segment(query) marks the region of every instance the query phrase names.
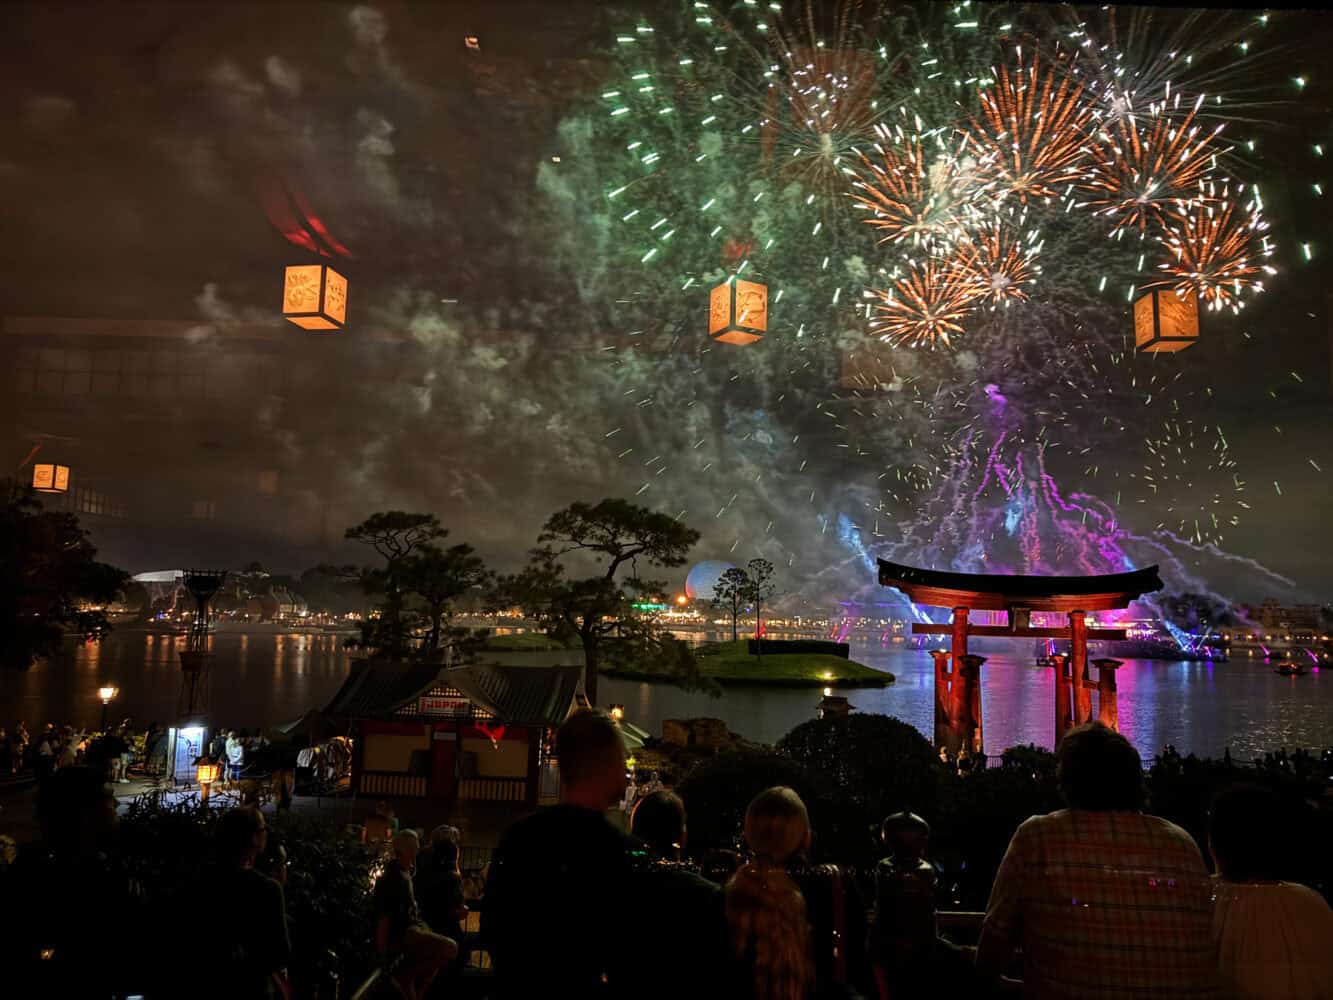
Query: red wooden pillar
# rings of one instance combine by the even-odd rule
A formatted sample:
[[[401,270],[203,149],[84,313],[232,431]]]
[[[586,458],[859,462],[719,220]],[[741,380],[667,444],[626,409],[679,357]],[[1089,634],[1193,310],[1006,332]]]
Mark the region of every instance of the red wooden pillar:
[[[543,737],[543,730],[539,727],[528,727],[527,731],[527,755],[525,797],[525,805],[529,808],[535,808],[538,802],[540,770],[539,763],[539,755],[540,743]]]
[[[949,720],[951,737],[949,748],[950,755],[955,757],[964,744],[963,735],[968,709],[966,686],[963,680],[963,660],[967,655],[967,643],[969,608],[956,606],[953,610],[952,625],[951,674]]]
[[[962,658],[962,684],[964,691],[966,710],[962,720],[963,744],[975,755],[983,751],[984,742],[980,669],[987,658],[975,655],[967,655]]]
[[[1092,662],[1099,670],[1098,685],[1098,699],[1099,721],[1118,733],[1118,691],[1115,671],[1123,662],[1110,658],[1100,658]]]
[[[1054,654],[1051,658],[1053,662],[1055,678],[1055,703],[1053,748],[1059,743],[1065,733],[1071,726],[1071,695],[1067,669],[1067,657],[1063,654]]]
[[[1087,685],[1089,677],[1087,654],[1087,636],[1086,613],[1078,610],[1069,612],[1069,618],[1071,633],[1071,669],[1074,709],[1074,725],[1079,725],[1091,720],[1091,692]]]
[[[934,742],[937,749],[947,744],[948,739],[950,704],[950,680],[948,663],[949,652],[943,649],[930,651],[934,662],[935,681],[934,696],[935,709],[934,716]]]

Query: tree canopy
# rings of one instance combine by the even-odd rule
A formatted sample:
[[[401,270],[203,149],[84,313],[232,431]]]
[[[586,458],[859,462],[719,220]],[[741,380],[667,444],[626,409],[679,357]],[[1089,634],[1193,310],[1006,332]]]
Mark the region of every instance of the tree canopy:
[[[448,648],[459,646],[479,637],[469,637],[466,630],[447,627],[453,602],[469,591],[487,584],[491,576],[470,545],[460,544],[445,548],[439,544],[449,533],[433,514],[387,511],[373,514],[360,524],[347,530],[345,537],[370,546],[384,559],[384,566],[361,571],[361,584],[367,593],[381,595],[380,614],[363,622],[361,639],[354,643],[396,660],[411,656],[434,658]]]
[[[111,630],[105,614],[98,606],[114,601],[128,577],[122,570],[96,560],[96,550],[74,514],[46,511],[29,491],[10,491],[0,513],[0,666],[25,671],[39,659],[56,653],[66,632],[83,633],[96,640]]]
[[[641,639],[655,632],[655,625],[634,606],[644,603],[645,597],[665,589],[661,583],[640,578],[638,567],[640,558],[647,566],[668,567],[683,565],[690,548],[699,540],[699,533],[668,515],[629,503],[622,499],[605,499],[595,504],[577,502],[551,515],[541,530],[526,569],[505,581],[505,592],[556,639],[580,639],[585,655],[585,692],[590,702],[596,705],[597,677],[605,641],[610,637]],[[600,566],[597,575],[576,576],[566,560],[581,554],[589,556]],[[678,647],[660,643],[643,643],[638,647],[644,656],[656,651],[684,663]],[[618,579],[617,575],[628,563],[629,575]]]
[[[731,567],[724,571],[715,583],[712,603],[714,607],[728,611],[732,621],[732,641],[738,640],[738,629],[737,624],[740,612],[744,608],[750,589],[750,578],[746,571],[738,567]]]

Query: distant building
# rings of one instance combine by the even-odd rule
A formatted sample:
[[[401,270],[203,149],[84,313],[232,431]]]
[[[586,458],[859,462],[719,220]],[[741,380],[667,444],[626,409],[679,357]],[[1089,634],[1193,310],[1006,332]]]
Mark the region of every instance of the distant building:
[[[1319,630],[1321,622],[1321,608],[1317,605],[1309,604],[1286,606],[1280,605],[1275,599],[1269,598],[1257,606],[1251,606],[1243,609],[1249,620],[1271,632],[1315,632]]]

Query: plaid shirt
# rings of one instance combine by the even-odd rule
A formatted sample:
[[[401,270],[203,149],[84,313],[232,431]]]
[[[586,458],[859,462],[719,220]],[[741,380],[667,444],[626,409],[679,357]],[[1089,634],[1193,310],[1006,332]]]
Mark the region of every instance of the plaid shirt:
[[[1198,847],[1188,833],[1164,819],[1139,813],[1063,810],[1026,820],[1013,836],[992,889],[979,947],[982,952],[1010,954],[1015,946],[1023,947],[1025,996],[1086,1000],[1129,997],[1213,998],[1216,994],[1217,965],[1211,938],[1212,886]]]

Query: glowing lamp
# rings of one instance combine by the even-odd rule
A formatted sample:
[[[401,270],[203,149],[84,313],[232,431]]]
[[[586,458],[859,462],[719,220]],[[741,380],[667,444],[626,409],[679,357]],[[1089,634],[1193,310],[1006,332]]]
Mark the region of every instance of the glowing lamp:
[[[68,467],[63,465],[46,463],[38,463],[33,466],[32,488],[37,492],[55,494],[68,492],[70,471]]]
[[[716,341],[740,345],[748,344],[761,339],[767,329],[767,285],[734,277],[713,289],[710,295],[709,322],[709,333]]]
[[[335,330],[341,328],[345,321],[347,297],[347,279],[327,265],[313,264],[286,267],[282,315],[298,326],[307,330]]]
[[[637,765],[637,759],[633,756],[628,756],[625,761],[627,770],[631,772],[634,771]]]
[[[614,721],[619,722],[624,719],[624,706],[621,704],[612,704],[609,708],[609,715]]]
[[[98,689],[99,697],[104,706],[108,704],[118,695],[118,688],[114,686],[105,686]]]
[[[1179,295],[1170,289],[1156,289],[1135,300],[1134,307],[1135,337],[1138,350],[1149,353],[1181,351],[1196,343],[1199,331],[1197,294],[1192,291]]]
[[[679,606],[684,606],[688,603],[689,599],[687,595],[681,594],[676,597],[676,604]]]
[[[205,787],[217,781],[221,770],[220,764],[205,756],[198,759],[196,763],[196,778],[201,787]]]

